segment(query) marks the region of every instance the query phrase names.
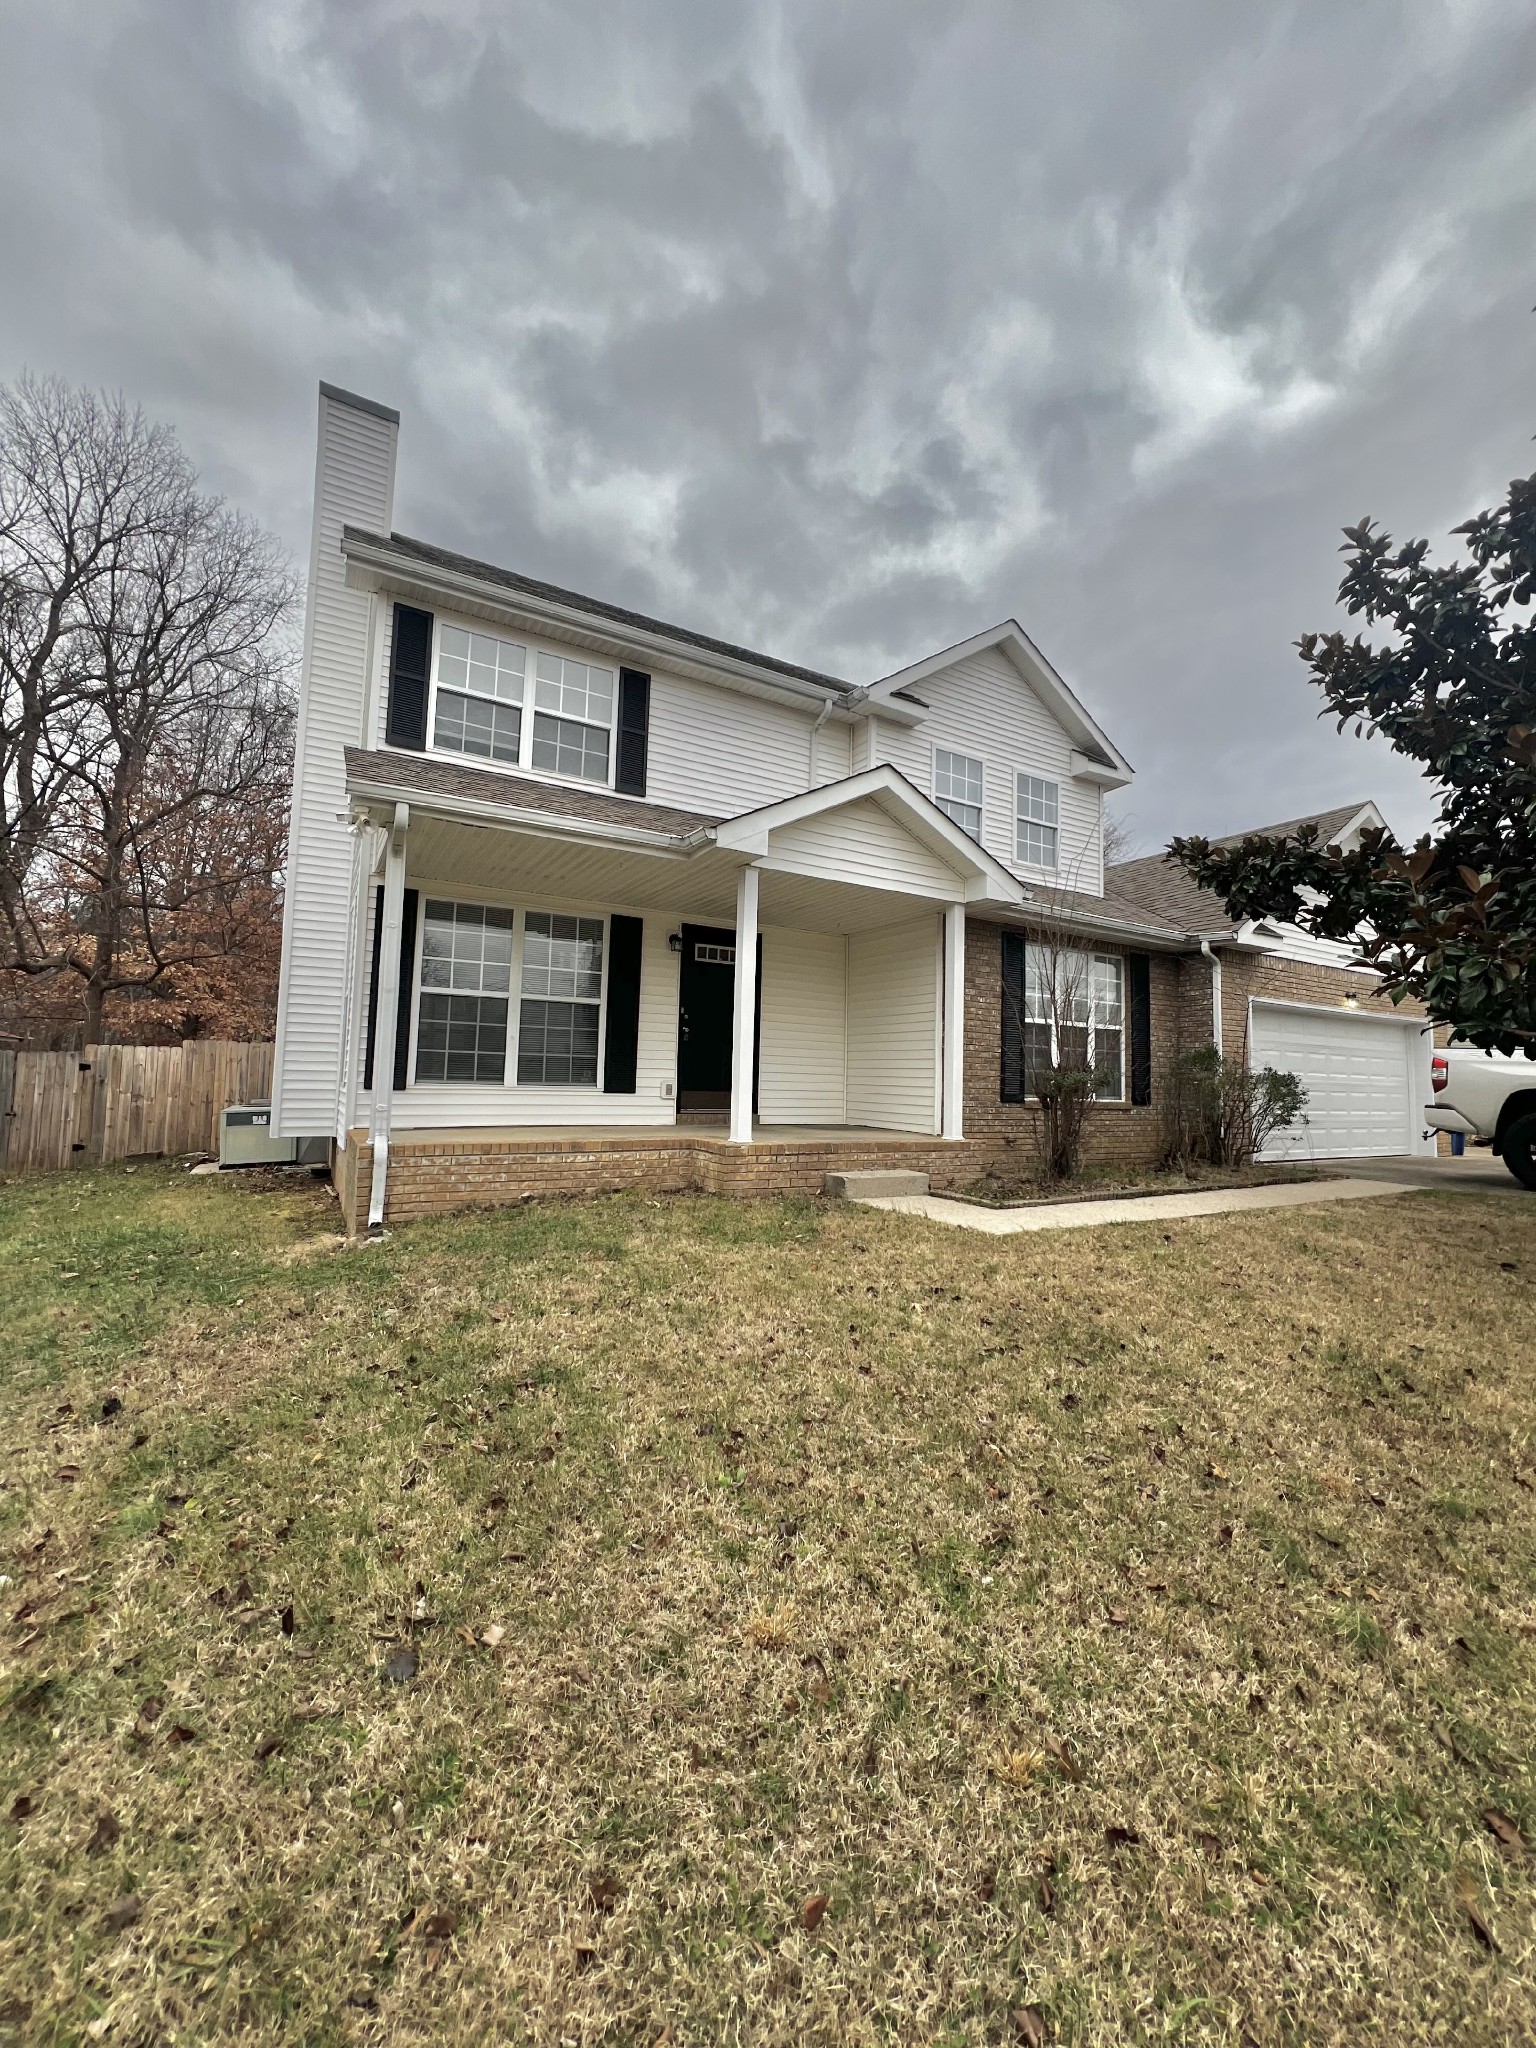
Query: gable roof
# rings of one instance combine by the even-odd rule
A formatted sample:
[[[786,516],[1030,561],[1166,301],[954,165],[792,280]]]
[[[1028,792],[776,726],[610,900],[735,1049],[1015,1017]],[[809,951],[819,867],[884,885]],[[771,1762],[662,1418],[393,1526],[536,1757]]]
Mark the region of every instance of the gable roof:
[[[1159,854],[1106,866],[1104,873],[1106,892],[1112,892],[1179,926],[1191,936],[1218,936],[1243,930],[1243,922],[1230,918],[1217,895],[1201,887],[1180,864]],[[1306,826],[1316,827],[1321,845],[1326,848],[1343,838],[1357,825],[1385,822],[1377,806],[1369,800],[1213,839],[1212,846],[1232,848],[1251,837],[1293,838]]]
[[[1385,820],[1373,801],[1365,800],[1274,824],[1250,828],[1212,840],[1212,845],[1228,847],[1240,844],[1243,839],[1253,837],[1294,838],[1305,827],[1316,827],[1320,844],[1326,849],[1342,839],[1356,825],[1384,824]]]
[[[770,851],[770,835],[776,830],[871,800],[958,873],[974,881],[990,900],[1014,904],[1024,902],[1024,887],[1010,871],[958,825],[900,771],[886,763],[736,816],[717,824],[714,835],[716,845],[762,856]]]
[[[1062,725],[1084,757],[1082,770],[1108,787],[1122,786],[1133,779],[1134,771],[1073,692],[1014,619],[1007,619],[967,640],[937,652],[871,686],[868,697],[871,707],[893,699],[922,702],[913,695],[916,685],[979,653],[995,650],[1004,655]]]
[[[834,699],[852,689],[844,680],[598,599],[471,558],[395,532],[383,535],[350,525],[343,528],[342,549],[349,556],[365,557],[408,574],[413,569],[477,583],[532,601],[538,606],[559,608],[702,651],[811,688]]]

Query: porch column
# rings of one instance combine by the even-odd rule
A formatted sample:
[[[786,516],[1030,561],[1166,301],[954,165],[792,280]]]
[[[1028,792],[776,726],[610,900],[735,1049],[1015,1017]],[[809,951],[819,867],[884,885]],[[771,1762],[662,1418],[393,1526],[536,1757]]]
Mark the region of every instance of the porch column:
[[[400,801],[395,807],[384,871],[369,1137],[373,1152],[368,1221],[369,1230],[381,1228],[384,1215],[396,1050],[401,938],[409,813],[408,805]]]
[[[942,1117],[941,1136],[948,1141],[963,1138],[965,907],[962,903],[945,906],[944,931]]]
[[[755,1049],[756,971],[758,926],[759,872],[754,865],[741,868],[738,883],[736,927],[730,1142],[748,1145],[752,1138],[753,1082]]]

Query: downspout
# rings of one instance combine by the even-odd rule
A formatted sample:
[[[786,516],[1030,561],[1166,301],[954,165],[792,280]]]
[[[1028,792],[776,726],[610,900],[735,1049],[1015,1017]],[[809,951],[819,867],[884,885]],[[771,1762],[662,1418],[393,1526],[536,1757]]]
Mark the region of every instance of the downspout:
[[[1223,1050],[1222,1007],[1222,968],[1220,959],[1208,939],[1200,939],[1200,952],[1209,964],[1211,972],[1212,1030],[1212,1042],[1219,1056]]]
[[[386,855],[370,1123],[372,1166],[367,1229],[372,1234],[383,1228],[392,1113],[400,965],[400,952],[409,806],[397,801]]]
[[[816,745],[819,732],[833,710],[852,711],[864,702],[870,694],[869,688],[865,686],[851,689],[825,700],[812,724],[808,739],[807,789],[816,788]]]

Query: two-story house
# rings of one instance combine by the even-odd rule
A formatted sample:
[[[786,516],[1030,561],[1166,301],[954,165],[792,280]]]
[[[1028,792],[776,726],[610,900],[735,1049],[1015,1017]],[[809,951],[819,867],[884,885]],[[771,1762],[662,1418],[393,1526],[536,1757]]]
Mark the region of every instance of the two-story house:
[[[1101,800],[1132,779],[1127,761],[1021,629],[1010,621],[862,686],[408,539],[393,530],[398,414],[323,385],[273,1095],[280,1135],[330,1138],[345,1214],[353,1229],[460,1204],[605,1187],[816,1190],[829,1168],[901,1163],[955,1186],[1034,1131],[1029,1078],[1053,1031],[1030,970],[1031,933],[1080,959],[1073,1030],[1101,1076],[1094,1149],[1131,1159],[1156,1153],[1155,1071],[1176,1048],[1190,934],[1176,918],[1104,891]]]

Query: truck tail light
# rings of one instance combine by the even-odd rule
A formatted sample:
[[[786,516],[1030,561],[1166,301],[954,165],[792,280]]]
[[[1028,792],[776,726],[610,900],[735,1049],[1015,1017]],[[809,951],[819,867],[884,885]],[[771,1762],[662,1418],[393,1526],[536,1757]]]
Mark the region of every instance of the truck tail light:
[[[1448,1083],[1448,1060],[1446,1055],[1442,1053],[1432,1054],[1431,1065],[1432,1088],[1435,1093],[1443,1092]]]

